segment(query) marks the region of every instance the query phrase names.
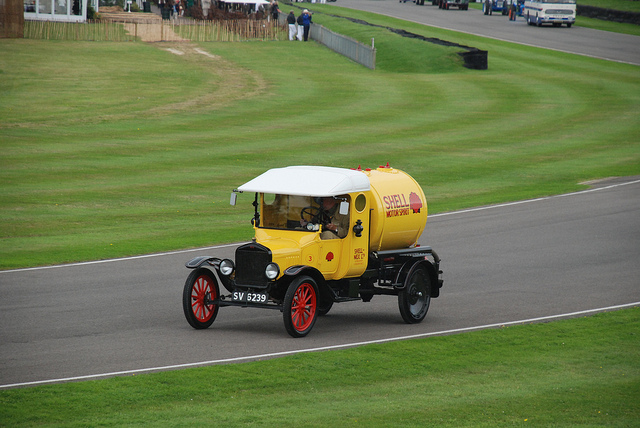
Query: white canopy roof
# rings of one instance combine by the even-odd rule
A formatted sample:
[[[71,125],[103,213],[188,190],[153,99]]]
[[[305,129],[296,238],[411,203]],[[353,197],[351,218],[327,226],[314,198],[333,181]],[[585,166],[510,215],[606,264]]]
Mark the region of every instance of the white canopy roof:
[[[255,192],[318,197],[335,196],[343,194],[370,190],[370,184],[368,176],[361,171],[340,168],[317,166],[291,166],[289,167],[271,169],[239,187],[238,190],[244,192]]]

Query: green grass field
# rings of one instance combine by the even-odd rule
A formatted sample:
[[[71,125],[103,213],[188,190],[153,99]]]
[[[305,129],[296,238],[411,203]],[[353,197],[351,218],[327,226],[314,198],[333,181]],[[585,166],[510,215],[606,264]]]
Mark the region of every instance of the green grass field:
[[[424,187],[431,213],[577,190],[586,179],[640,174],[640,78],[637,67],[515,45],[364,14],[369,21],[489,50],[489,71],[463,69],[457,51],[377,30],[378,68],[372,72],[318,45],[286,42],[208,43],[186,45],[3,40],[0,44],[0,129],[2,153],[0,157],[0,269],[107,258],[244,240],[251,238],[249,196],[235,209],[228,206],[229,191],[268,168],[299,164],[316,164],[343,167],[375,167],[386,162],[413,175]],[[216,56],[212,59],[193,50],[197,46]],[[169,46],[186,51],[183,56],[168,52]],[[352,23],[353,32],[362,32],[362,27]]]
[[[210,426],[353,427],[484,427],[507,426],[564,427],[634,427],[640,419],[640,340],[640,307],[625,310],[551,323],[509,327],[456,335],[365,346],[353,349],[296,355],[272,360],[98,380],[0,391],[0,425],[10,427],[148,426],[153,427]]]
[[[578,183],[600,177],[640,175],[640,75],[636,67],[492,41],[364,14],[362,19],[489,50],[489,71],[462,69],[456,50],[424,45],[382,32],[375,35],[379,61],[377,71],[367,70],[315,44],[277,42],[178,44],[40,42],[31,40],[0,40],[0,269],[112,257],[250,239],[250,197],[235,209],[228,206],[229,191],[270,167],[300,164],[373,167],[387,162],[414,175],[423,186],[433,212],[559,193],[584,187]],[[637,426],[640,419],[639,308],[585,318],[295,356],[258,362],[0,391],[0,426],[469,426]],[[212,53],[214,59],[195,52],[194,46]],[[371,37],[356,26],[346,31]],[[171,54],[166,48],[182,49],[184,55]]]

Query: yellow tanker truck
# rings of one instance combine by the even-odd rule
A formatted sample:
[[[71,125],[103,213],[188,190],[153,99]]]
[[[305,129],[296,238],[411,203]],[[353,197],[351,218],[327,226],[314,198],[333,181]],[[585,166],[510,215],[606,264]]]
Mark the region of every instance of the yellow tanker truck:
[[[186,280],[183,292],[183,307],[187,322],[196,329],[208,328],[213,322],[220,307],[234,306],[277,309],[282,312],[286,330],[292,337],[304,337],[312,330],[318,316],[327,314],[334,303],[356,300],[370,301],[374,295],[397,295],[401,317],[408,323],[420,323],[426,315],[432,298],[438,297],[442,285],[440,259],[432,248],[416,244],[425,227],[427,218],[427,202],[421,186],[405,172],[392,168],[388,164],[375,169],[349,169],[313,166],[294,166],[269,170],[234,190],[230,199],[233,206],[239,193],[253,193],[255,211],[252,220],[255,235],[252,241],[237,248],[234,260],[205,256],[196,257],[185,265],[193,270]],[[220,282],[228,293],[220,293]]]

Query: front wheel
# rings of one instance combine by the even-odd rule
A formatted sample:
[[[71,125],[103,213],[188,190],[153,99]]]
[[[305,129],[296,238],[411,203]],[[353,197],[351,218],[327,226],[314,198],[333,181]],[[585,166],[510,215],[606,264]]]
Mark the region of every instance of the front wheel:
[[[186,319],[191,326],[196,329],[204,329],[209,327],[216,318],[219,307],[211,302],[219,297],[219,287],[217,281],[212,272],[204,268],[200,268],[193,271],[186,280],[183,292],[183,308]]]
[[[284,324],[287,331],[293,338],[303,337],[307,335],[312,329],[317,317],[318,288],[314,280],[308,276],[301,276],[293,281],[288,288],[284,299],[283,314]]]
[[[412,324],[421,322],[425,317],[429,308],[431,297],[431,280],[426,268],[422,265],[416,262],[411,268],[405,280],[405,286],[400,292],[398,296],[398,303],[401,315],[403,319],[406,323]]]

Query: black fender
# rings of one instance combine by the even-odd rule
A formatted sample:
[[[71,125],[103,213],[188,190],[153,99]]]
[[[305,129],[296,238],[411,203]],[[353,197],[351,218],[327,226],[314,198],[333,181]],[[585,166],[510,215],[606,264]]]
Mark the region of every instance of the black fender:
[[[287,268],[283,273],[281,279],[288,283],[289,283],[296,277],[303,274],[311,277],[315,280],[319,287],[326,284],[326,282],[323,276],[317,269],[307,265],[297,265]]]
[[[316,268],[306,265],[296,265],[288,268],[283,272],[283,276],[278,280],[283,284],[285,292],[287,287],[292,282],[294,278],[300,275],[307,275],[314,279],[318,287],[321,300],[328,299],[333,301],[332,294],[328,288],[328,285],[322,274]]]
[[[207,256],[199,256],[192,259],[185,264],[186,267],[190,269],[195,269],[200,267],[206,263],[211,266],[218,267],[221,260],[218,258]]]
[[[402,284],[398,289],[403,289],[405,286],[405,281],[408,274],[416,265],[420,265],[426,269],[431,279],[431,297],[435,298],[439,296],[441,283],[439,282],[437,269],[428,259],[424,259],[422,260],[410,260],[405,263],[398,272],[395,282],[397,284]]]
[[[224,287],[228,292],[232,293],[235,289],[233,282],[230,278],[221,274],[219,269],[220,263],[222,260],[218,258],[209,256],[198,256],[187,262],[185,265],[188,269],[196,269],[206,265],[208,265],[204,267],[213,267],[215,271],[217,277],[219,281]]]

